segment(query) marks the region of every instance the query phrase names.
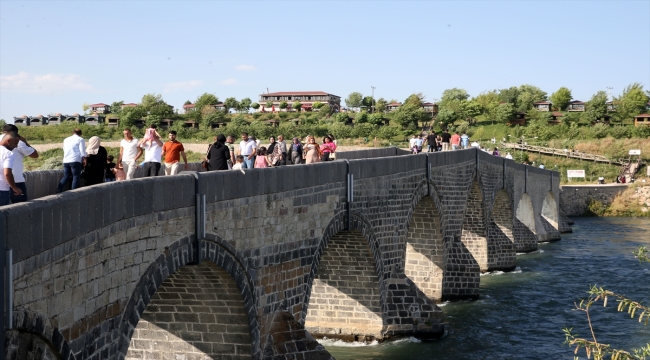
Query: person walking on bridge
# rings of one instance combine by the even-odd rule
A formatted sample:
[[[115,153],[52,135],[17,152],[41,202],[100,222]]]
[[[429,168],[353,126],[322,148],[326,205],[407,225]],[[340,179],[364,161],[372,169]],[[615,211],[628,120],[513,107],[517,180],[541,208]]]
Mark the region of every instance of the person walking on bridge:
[[[254,167],[253,165],[255,161],[256,152],[258,147],[254,139],[244,132],[240,135],[242,140],[239,145],[239,151],[240,155],[244,156],[244,168],[251,169]]]
[[[123,169],[127,180],[134,178],[134,173],[137,167],[137,160],[142,155],[142,151],[138,145],[138,139],[133,137],[131,130],[127,128],[123,132],[124,139],[121,140],[120,145],[120,150],[118,158],[117,167]]]
[[[178,174],[179,170],[179,164],[181,156],[184,161],[184,169],[188,171],[188,166],[186,154],[185,155],[183,144],[176,140],[177,132],[172,130],[168,133],[169,141],[164,144],[162,150],[162,154],[165,158],[165,175],[174,175]]]
[[[151,135],[153,139],[150,141],[144,138],[140,140],[139,145],[141,148],[145,150],[144,163],[144,177],[158,176],[161,166],[162,150],[163,144],[157,132],[151,131]],[[155,130],[155,126],[153,124],[151,128]]]
[[[12,191],[11,196],[11,203],[20,203],[28,200],[27,195],[27,190],[23,170],[23,160],[25,156],[32,158],[38,158],[39,154],[35,149],[28,144],[26,139],[18,134],[18,127],[12,124],[6,124],[3,128],[2,134],[0,138],[1,141],[4,135],[10,132],[14,133],[18,136],[19,140],[17,147],[12,150],[15,158],[12,171],[16,185],[21,189],[22,193],[21,195],[15,195]]]
[[[450,149],[450,142],[451,136],[448,131],[447,129],[444,129],[442,134],[441,135],[442,141],[441,139],[442,147],[442,151],[449,151]]]
[[[82,133],[82,129],[74,129],[72,136],[64,139],[63,146],[64,156],[63,160],[64,170],[64,174],[57,188],[58,193],[63,192],[69,180],[72,179],[71,189],[75,189],[80,187],[80,182],[82,167],[85,166],[86,162],[85,140],[81,137]]]
[[[12,132],[9,132],[4,135],[0,141],[0,206],[9,205],[12,195],[19,196],[22,194],[22,190],[16,185],[13,174],[14,163],[15,157],[12,151],[18,146],[19,138],[17,134]]]

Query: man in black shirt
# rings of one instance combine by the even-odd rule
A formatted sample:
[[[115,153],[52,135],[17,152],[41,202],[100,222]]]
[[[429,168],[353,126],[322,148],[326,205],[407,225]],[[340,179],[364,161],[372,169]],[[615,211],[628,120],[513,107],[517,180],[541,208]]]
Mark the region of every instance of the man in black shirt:
[[[428,152],[435,152],[437,149],[436,139],[436,135],[435,132],[431,132],[427,137]]]
[[[450,149],[450,142],[451,136],[447,130],[445,129],[441,135],[442,141],[442,151],[449,151]]]

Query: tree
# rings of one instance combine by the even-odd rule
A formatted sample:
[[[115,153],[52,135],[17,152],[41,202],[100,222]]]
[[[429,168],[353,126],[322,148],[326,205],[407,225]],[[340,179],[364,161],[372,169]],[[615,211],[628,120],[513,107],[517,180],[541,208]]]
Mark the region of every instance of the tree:
[[[363,95],[359,92],[352,92],[345,100],[346,105],[349,109],[354,108],[358,108],[360,107],[362,103]]]
[[[586,110],[581,117],[589,124],[601,119],[607,112],[607,101],[608,97],[606,92],[600,91],[595,94],[592,97],[586,104]]]
[[[239,102],[233,97],[229,97],[224,101],[224,105],[226,112],[230,112],[231,109],[238,109],[239,107]]]
[[[256,102],[254,102],[249,106],[252,108],[256,110],[258,110],[260,108],[260,104]]]
[[[550,99],[553,104],[557,109],[561,111],[565,111],[568,105],[572,98],[571,90],[565,87],[561,87],[551,95]]]
[[[90,104],[89,104],[85,102],[82,105],[82,109],[84,113],[87,113],[88,112],[90,108]]]
[[[469,97],[469,95],[466,90],[457,88],[451,88],[453,89],[448,89],[443,92],[440,104],[442,105],[442,104],[456,100],[459,101],[467,100]]]
[[[504,103],[499,105],[496,109],[495,114],[495,118],[498,122],[503,123],[507,123],[513,119],[514,119],[515,115],[515,109],[513,104],[509,103]]]
[[[475,122],[475,118],[479,115],[480,115],[482,111],[482,107],[481,106],[478,102],[474,101],[469,101],[465,103],[464,104],[464,109],[463,118],[468,121],[469,125]]]
[[[248,113],[248,112],[251,107],[252,101],[249,97],[242,99],[239,103],[239,105],[238,109],[242,112]]]
[[[373,105],[374,101],[374,99],[370,96],[366,96],[362,99],[362,103],[361,105],[366,107],[367,109],[371,109]]]
[[[331,108],[329,104],[323,104],[319,110],[319,114],[320,114],[323,116],[328,116],[331,112]]]
[[[321,108],[324,104],[322,102],[318,101],[317,101],[312,104],[312,108],[317,110]]]
[[[483,92],[476,97],[471,100],[476,102],[480,107],[481,114],[485,115],[486,117],[494,122],[495,111],[499,104],[501,100],[497,91],[496,90],[492,90]]]
[[[288,107],[288,103],[286,101],[282,101],[279,105],[280,109],[284,109],[283,110],[287,108]]]
[[[384,121],[383,114],[379,112],[376,112],[369,116],[368,120],[369,122],[370,123],[376,126],[380,126],[384,124]]]
[[[518,111],[525,112],[533,108],[533,102],[543,101],[547,100],[547,93],[536,87],[532,85],[525,84],[518,87],[517,109]]]
[[[518,106],[517,101],[519,95],[519,91],[517,87],[511,87],[507,89],[503,89],[499,90],[499,96],[501,100],[501,102],[508,103],[512,104],[515,108]]]
[[[614,114],[614,119],[619,122],[630,119],[639,114],[646,111],[649,98],[643,90],[643,86],[637,82],[629,85],[624,89],[622,94],[618,98],[614,98],[614,102],[616,107],[616,111]]]
[[[296,112],[300,112],[300,111],[302,107],[302,105],[300,101],[295,101],[292,106],[293,110],[298,111]]]
[[[425,95],[421,93],[414,93],[409,96],[404,102],[404,104],[410,104],[414,106],[418,106],[421,107],[425,99]]]
[[[381,98],[377,100],[375,104],[375,111],[384,113],[383,112],[386,110],[386,107],[388,103],[384,98]]]
[[[355,122],[356,124],[367,123],[368,121],[368,116],[367,112],[363,111],[359,113],[358,113],[355,118]]]
[[[265,105],[266,105],[267,108],[272,108],[273,104],[273,101],[269,101],[271,100],[267,101]]]
[[[209,106],[212,107],[218,103],[219,101],[215,94],[205,93],[201,95],[195,100],[194,106],[195,104],[195,109],[199,111],[202,111],[205,106]]]
[[[393,120],[400,124],[404,128],[406,128],[413,124],[413,125],[417,126],[418,122],[426,115],[422,107],[420,106],[415,106],[410,103],[408,104],[404,104],[397,109],[393,113]]]
[[[119,114],[122,107],[121,107],[124,103],[124,101],[116,101],[118,102],[113,102],[110,106],[110,113],[112,113]]]
[[[189,100],[186,100],[184,104],[185,105],[189,105],[193,103]]]
[[[160,94],[154,94],[150,93],[143,96],[141,100],[140,105],[144,110],[146,114],[151,116],[160,118],[160,119],[172,116],[173,114],[173,108],[165,102]]]
[[[347,113],[339,112],[341,113],[336,114],[335,118],[336,122],[345,123],[346,123],[349,121],[349,117]]]

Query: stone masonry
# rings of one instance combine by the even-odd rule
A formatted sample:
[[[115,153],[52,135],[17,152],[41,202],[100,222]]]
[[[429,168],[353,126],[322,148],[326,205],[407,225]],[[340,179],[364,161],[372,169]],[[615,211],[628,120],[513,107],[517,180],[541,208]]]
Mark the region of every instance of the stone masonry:
[[[0,249],[13,248],[13,330],[5,331],[7,358],[120,359],[184,355],[188,358],[331,359],[329,353],[309,334],[335,332],[356,339],[383,339],[395,336],[438,337],[443,333],[442,312],[435,301],[479,297],[480,270],[513,268],[515,251],[533,251],[539,242],[559,237],[559,176],[553,172],[520,165],[473,150],[404,156],[400,150],[374,151],[380,158],[363,158],[364,152],[354,152],[349,159],[318,164],[240,171],[193,172],[170,176],[101,184],[0,208]]]

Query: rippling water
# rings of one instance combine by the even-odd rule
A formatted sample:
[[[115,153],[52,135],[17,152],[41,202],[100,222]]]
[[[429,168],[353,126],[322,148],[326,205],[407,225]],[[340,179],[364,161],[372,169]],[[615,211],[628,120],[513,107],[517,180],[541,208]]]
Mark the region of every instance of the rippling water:
[[[628,296],[644,304],[650,304],[650,264],[638,262],[631,252],[642,245],[650,246],[650,220],[629,218],[576,218],[572,234],[563,234],[562,241],[540,245],[537,252],[517,256],[518,269],[514,272],[489,274],[481,276],[480,300],[442,304],[446,325],[446,337],[435,341],[421,342],[414,338],[373,344],[346,344],[326,340],[321,343],[339,360],[394,359],[573,359],[573,350],[564,344],[563,327],[574,327],[574,333],[586,337],[589,332],[584,313],[572,310],[574,302],[586,297],[589,286],[595,284]],[[591,311],[598,342],[609,343],[618,348],[630,349],[650,342],[650,327],[645,327],[625,314],[616,312],[612,300],[606,309],[600,306]]]

